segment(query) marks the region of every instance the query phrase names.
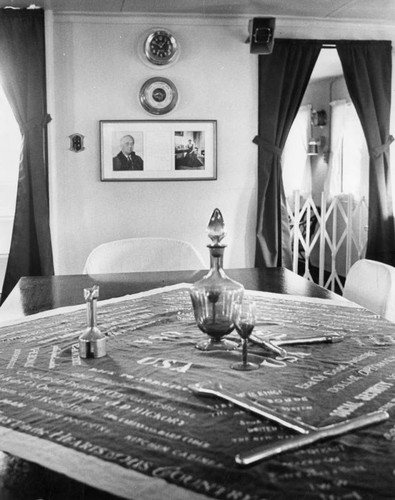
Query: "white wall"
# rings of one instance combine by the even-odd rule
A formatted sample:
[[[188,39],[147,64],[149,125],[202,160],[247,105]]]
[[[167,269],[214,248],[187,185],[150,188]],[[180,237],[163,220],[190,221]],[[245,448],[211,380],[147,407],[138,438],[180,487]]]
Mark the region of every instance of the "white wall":
[[[81,273],[87,254],[97,245],[108,240],[137,236],[164,236],[184,239],[193,243],[208,261],[206,227],[212,210],[217,207],[223,212],[228,231],[225,267],[249,267],[254,265],[256,208],[256,181],[257,147],[251,142],[257,132],[258,57],[250,54],[246,43],[248,19],[147,17],[57,14],[47,13],[48,110],[53,119],[49,126],[51,225],[56,274]],[[217,120],[218,181],[129,182],[100,182],[100,165],[99,120],[120,120],[126,119]],[[180,60],[170,68],[153,70],[141,61],[137,52],[139,38],[147,29],[159,25],[172,29],[182,43]],[[374,27],[339,25],[323,22],[318,34],[317,24],[285,19],[277,23],[277,37],[321,38],[367,38],[390,38]],[[175,110],[162,118],[156,118],[144,111],[138,100],[139,89],[146,80],[154,76],[167,77],[175,83],[180,93],[180,101]],[[85,151],[78,153],[69,152],[69,135],[79,132],[85,136]]]
[[[160,236],[180,238],[192,242],[208,261],[206,227],[213,209],[217,207],[222,211],[228,231],[225,261],[228,267],[253,266],[256,193],[256,147],[252,142],[257,126],[256,96],[257,92],[257,57],[249,54],[249,46],[244,43],[246,26],[234,22],[158,19],[143,20],[130,17],[105,17],[101,16],[79,17],[62,15],[53,18],[53,106],[48,109],[53,118],[51,126],[52,148],[51,161],[52,203],[51,218],[56,274],[81,273],[87,255],[97,244],[114,239],[138,236]],[[217,120],[218,181],[127,182],[100,182],[100,167],[99,120],[121,120],[127,119]],[[178,36],[181,46],[181,55],[176,65],[163,69],[151,69],[140,60],[137,52],[139,37],[149,28],[157,25],[169,28]],[[180,93],[180,102],[173,112],[158,119],[144,111],[138,99],[139,90],[144,82],[153,75],[167,77],[175,83]],[[69,134],[80,133],[84,135],[86,150],[79,153],[69,151]]]

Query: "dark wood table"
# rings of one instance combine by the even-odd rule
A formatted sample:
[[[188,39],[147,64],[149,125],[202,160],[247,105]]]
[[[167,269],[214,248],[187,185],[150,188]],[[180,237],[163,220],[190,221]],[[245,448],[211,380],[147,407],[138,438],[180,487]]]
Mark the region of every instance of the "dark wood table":
[[[98,283],[100,287],[100,299],[102,300],[149,290],[155,288],[181,283],[193,283],[205,275],[207,271],[176,271],[174,272],[154,272],[94,275],[66,275],[22,278],[0,308],[0,322],[33,314],[60,307],[84,303],[83,289]],[[284,268],[252,268],[250,269],[234,269],[225,271],[229,277],[243,284],[246,289],[321,298],[335,298],[337,295],[311,282]]]
[[[0,309],[0,323],[16,318],[64,306],[81,304],[84,302],[83,289],[97,283],[100,287],[100,299],[112,298],[174,284],[185,282],[191,283],[201,278],[207,271],[182,271],[180,272],[165,272],[95,275],[76,275],[45,277],[26,277],[21,279]],[[0,500],[115,500],[116,497],[93,488],[37,465],[6,454],[0,454]],[[285,269],[279,268],[269,269],[238,269],[227,271],[228,276],[242,283],[248,289],[328,299],[338,297],[334,294]]]

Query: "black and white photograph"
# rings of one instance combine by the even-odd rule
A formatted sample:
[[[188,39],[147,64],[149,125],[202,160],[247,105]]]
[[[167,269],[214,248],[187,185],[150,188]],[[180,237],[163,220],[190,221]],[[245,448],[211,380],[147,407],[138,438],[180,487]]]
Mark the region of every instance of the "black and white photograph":
[[[395,500],[395,0],[0,0],[0,500]]]
[[[175,170],[205,170],[205,133],[200,131],[179,131],[175,133]]]
[[[137,154],[135,150],[136,138],[137,136],[137,144],[142,143],[142,132],[132,133],[125,131],[120,134],[114,134],[113,149],[114,153],[113,160],[113,170],[115,171],[144,170],[144,161],[142,155]],[[138,145],[136,150],[139,151]]]
[[[161,181],[215,180],[217,176],[217,124],[215,120],[190,121],[186,120],[119,120],[103,120],[99,123],[101,147],[101,181]]]

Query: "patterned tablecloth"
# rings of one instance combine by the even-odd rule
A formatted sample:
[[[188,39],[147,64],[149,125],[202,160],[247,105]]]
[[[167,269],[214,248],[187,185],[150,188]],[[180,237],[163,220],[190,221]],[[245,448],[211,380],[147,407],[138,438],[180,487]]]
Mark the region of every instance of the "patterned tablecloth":
[[[290,355],[285,361],[277,359],[260,347],[251,347],[251,356],[262,365],[256,372],[231,371],[230,364],[240,357],[240,352],[203,352],[195,349],[196,342],[204,337],[194,322],[187,285],[175,286],[98,303],[98,327],[107,334],[107,356],[100,359],[81,359],[78,354],[78,337],[86,325],[86,306],[55,310],[0,327],[0,448],[122,497],[133,499],[196,499],[205,497],[228,500],[289,499],[393,499],[395,494],[395,391],[395,326],[365,310],[351,306],[345,301],[334,302],[250,291],[258,305],[258,330],[279,338],[339,333],[345,336],[341,343],[289,347]],[[386,409],[392,418],[382,424],[270,459],[249,467],[238,466],[233,459],[238,452],[290,437],[295,433],[215,398],[199,397],[190,392],[189,384],[206,381],[219,381],[227,391],[256,400],[284,414],[297,417],[314,426],[322,426],[379,409]]]

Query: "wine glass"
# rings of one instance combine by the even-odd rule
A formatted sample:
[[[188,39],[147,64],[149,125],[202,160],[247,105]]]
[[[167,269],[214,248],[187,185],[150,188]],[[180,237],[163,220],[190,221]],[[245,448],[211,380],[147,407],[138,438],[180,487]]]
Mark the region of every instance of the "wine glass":
[[[256,306],[254,301],[244,299],[236,304],[234,310],[234,323],[237,331],[242,340],[242,361],[231,365],[232,369],[243,371],[248,371],[255,370],[259,368],[258,364],[247,361],[248,342],[248,338],[251,334],[255,325],[255,312]]]

